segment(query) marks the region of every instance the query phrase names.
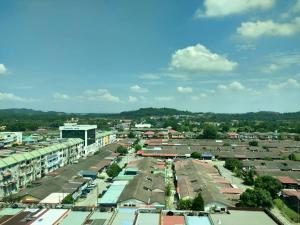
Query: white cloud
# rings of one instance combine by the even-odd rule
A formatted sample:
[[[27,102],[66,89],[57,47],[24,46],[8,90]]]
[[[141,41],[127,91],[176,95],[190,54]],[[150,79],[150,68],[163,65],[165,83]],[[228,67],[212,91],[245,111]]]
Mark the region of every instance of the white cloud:
[[[134,103],[138,101],[138,98],[134,96],[129,96],[128,99],[129,102]]]
[[[55,99],[62,100],[68,100],[71,98],[66,94],[60,93],[56,92],[58,93],[54,93],[53,96]]]
[[[158,101],[163,101],[164,102],[171,101],[175,98],[174,97],[168,96],[158,96],[160,97],[155,97],[155,100]]]
[[[290,78],[284,82],[279,83],[275,84],[274,83],[270,83],[267,85],[268,89],[273,90],[279,90],[285,88],[300,88],[300,83],[296,80],[292,78]]]
[[[237,67],[238,63],[228,60],[226,57],[212,52],[204,46],[200,44],[195,45],[187,47],[182,49],[177,50],[172,56],[171,62],[169,66],[169,71],[176,72],[192,73],[215,72],[225,72],[232,71]]]
[[[140,79],[149,80],[159,80],[160,78],[160,76],[156,74],[143,74],[139,76]]]
[[[113,95],[106,89],[98,89],[96,90],[86,90],[80,98],[88,100],[97,100],[109,102],[120,102],[120,101],[119,97]]]
[[[0,92],[0,101],[16,101],[23,102],[30,101],[33,99],[29,99],[23,98],[14,94],[10,93]]]
[[[178,88],[177,86],[177,91],[180,93],[184,94],[188,93],[192,93],[193,92],[193,88],[189,87],[183,87],[179,86]]]
[[[288,18],[299,12],[300,12],[300,0],[296,0],[296,2],[290,6],[288,10],[286,12],[282,13],[281,18]]]
[[[190,98],[195,101],[208,97],[209,96],[205,93],[203,93],[199,95],[195,95]]]
[[[276,64],[272,63],[273,64],[268,65],[264,67],[263,67],[261,71],[265,73],[271,73],[276,71],[280,69],[280,66]]]
[[[246,12],[252,10],[262,9],[263,10],[271,8],[275,3],[275,0],[204,0],[204,11],[200,9],[196,10],[195,16],[196,18],[209,17],[216,17],[232,15]]]
[[[237,81],[233,81],[233,82],[227,85],[221,84],[216,87],[220,90],[225,90],[240,91],[246,90],[245,86],[244,86],[239,82]]]
[[[4,64],[0,64],[0,75],[3,74],[5,74],[7,71],[7,69]]]
[[[134,85],[130,87],[130,90],[133,92],[140,93],[144,93],[148,92],[148,89],[146,88],[144,88],[138,85]]]
[[[237,33],[243,37],[248,38],[258,38],[262,36],[290,36],[295,34],[300,31],[300,17],[295,17],[292,21],[284,23],[277,23],[272,20],[261,21],[259,20],[255,22],[243,22],[240,27],[237,28]]]

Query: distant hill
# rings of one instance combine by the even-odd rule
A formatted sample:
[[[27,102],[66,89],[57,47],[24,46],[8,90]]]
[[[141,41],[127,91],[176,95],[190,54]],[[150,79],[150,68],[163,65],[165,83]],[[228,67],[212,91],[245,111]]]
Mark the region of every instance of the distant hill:
[[[155,116],[163,116],[182,115],[191,115],[194,113],[187,111],[183,111],[175,109],[169,108],[155,108],[149,107],[151,108],[141,108],[137,110],[133,111],[129,111],[121,112],[119,115],[122,117],[138,117]]]
[[[12,117],[23,117],[42,116],[56,116],[67,115],[67,113],[61,112],[50,111],[46,112],[38,110],[29,109],[23,108],[13,108],[9,109],[0,109],[0,116],[1,118]]]
[[[141,108],[137,110],[130,111],[126,111],[119,113],[78,113],[69,113],[50,111],[46,112],[38,110],[27,109],[23,108],[18,109],[14,108],[10,109],[0,109],[0,121],[6,119],[11,120],[20,119],[24,119],[28,118],[34,120],[47,118],[52,120],[59,119],[64,119],[72,117],[91,118],[103,117],[110,118],[137,118],[153,116],[163,116],[184,115],[188,115],[199,116],[204,119],[211,121],[218,121],[241,120],[295,120],[300,121],[300,112],[295,112],[283,113],[263,111],[259,112],[253,112],[236,114],[222,113],[193,113],[188,111],[184,111],[171,108],[151,108]]]

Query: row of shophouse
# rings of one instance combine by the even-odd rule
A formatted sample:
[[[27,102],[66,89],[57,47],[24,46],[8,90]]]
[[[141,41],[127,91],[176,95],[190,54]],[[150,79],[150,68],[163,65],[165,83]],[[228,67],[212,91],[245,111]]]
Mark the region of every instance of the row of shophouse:
[[[74,163],[77,163],[79,159],[83,158],[99,150],[99,148],[103,147],[116,141],[116,134],[113,132],[105,132],[101,133],[97,133],[96,142],[88,146],[84,146],[84,139],[78,138],[58,139],[57,143],[51,145],[27,152],[16,153],[4,158],[0,158],[0,198],[16,193],[21,189],[26,187],[34,181],[61,167]]]

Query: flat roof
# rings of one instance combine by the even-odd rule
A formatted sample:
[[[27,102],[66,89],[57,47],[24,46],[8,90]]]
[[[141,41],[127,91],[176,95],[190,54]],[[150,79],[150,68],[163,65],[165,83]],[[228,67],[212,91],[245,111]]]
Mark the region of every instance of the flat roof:
[[[161,218],[161,225],[185,225],[185,221],[184,216],[174,216],[162,215]]]
[[[136,225],[159,225],[160,223],[159,218],[160,220],[160,214],[156,213],[139,213],[137,218]]]
[[[22,211],[24,209],[16,208],[5,208],[1,210],[0,211],[0,218],[1,216],[10,215],[15,215]]]
[[[52,225],[60,219],[66,214],[68,210],[64,209],[49,209],[49,210],[35,221],[30,225]]]
[[[128,183],[128,181],[114,181],[114,182],[109,188],[102,198],[100,199],[99,203],[102,204],[116,204],[119,198],[119,197],[123,191],[125,187]]]
[[[60,224],[61,225],[82,225],[88,216],[89,216],[90,212],[76,211],[72,211],[66,216],[68,217],[64,218]]]
[[[186,219],[186,225],[212,225],[208,217],[206,216],[187,216]]]
[[[115,218],[114,219],[112,225],[132,225],[134,224],[135,216],[135,210],[130,209],[132,210],[121,209],[123,210],[118,210],[118,211]]]
[[[49,204],[57,204],[62,202],[62,200],[70,193],[51,193],[51,194],[47,196],[47,197],[40,201],[40,203]]]
[[[269,225],[277,225],[265,212],[261,211],[250,211],[234,210],[230,210],[230,214],[225,213],[219,214],[211,214],[210,217],[211,217],[214,224],[231,225],[252,225],[256,224]]]

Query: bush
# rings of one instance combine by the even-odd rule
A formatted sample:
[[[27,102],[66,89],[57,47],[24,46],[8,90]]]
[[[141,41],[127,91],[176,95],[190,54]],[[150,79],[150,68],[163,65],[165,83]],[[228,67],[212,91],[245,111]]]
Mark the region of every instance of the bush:
[[[178,209],[181,210],[191,210],[192,206],[192,201],[191,199],[187,199],[185,200],[181,199],[178,204]]]
[[[196,158],[197,159],[201,158],[201,154],[198,152],[193,152],[191,155],[192,158]]]
[[[258,141],[250,141],[249,144],[249,146],[252,146],[257,147],[258,145]]]

